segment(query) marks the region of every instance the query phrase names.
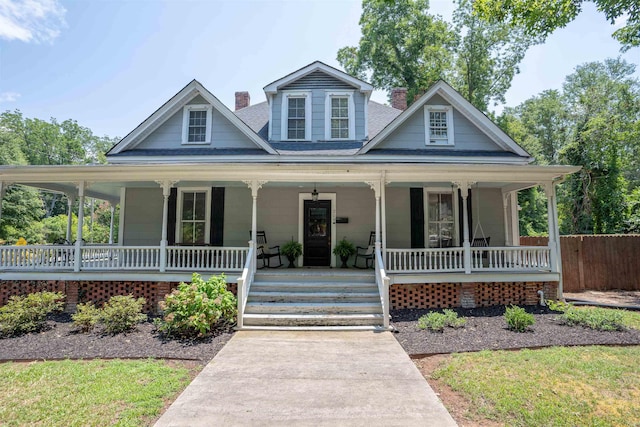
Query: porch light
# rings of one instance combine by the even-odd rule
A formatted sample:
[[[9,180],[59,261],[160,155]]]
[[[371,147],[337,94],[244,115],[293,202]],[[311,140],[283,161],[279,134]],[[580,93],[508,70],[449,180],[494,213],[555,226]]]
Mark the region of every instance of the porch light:
[[[316,202],[318,199],[319,193],[317,191],[315,183],[314,185],[314,189],[312,193],[311,192],[312,201]]]

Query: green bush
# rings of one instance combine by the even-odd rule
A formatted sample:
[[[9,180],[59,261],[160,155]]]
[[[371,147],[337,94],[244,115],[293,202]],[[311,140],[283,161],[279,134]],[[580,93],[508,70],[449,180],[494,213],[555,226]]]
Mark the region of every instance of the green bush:
[[[38,331],[44,327],[47,316],[53,312],[62,310],[65,297],[63,293],[57,292],[40,292],[22,296],[12,296],[6,305],[0,308],[0,336],[9,336]]]
[[[104,325],[105,333],[115,334],[132,330],[136,324],[146,320],[146,314],[142,314],[143,307],[146,302],[144,298],[135,299],[132,295],[122,296],[112,296],[108,302],[104,304],[100,314],[100,320]]]
[[[218,322],[234,323],[237,307],[237,301],[233,294],[226,289],[225,275],[213,276],[205,282],[198,274],[194,273],[191,283],[180,283],[177,289],[167,296],[160,305],[164,312],[163,319],[156,319],[156,325],[160,331],[169,336],[190,337],[207,335]]]
[[[620,331],[625,329],[624,324],[624,317],[622,311],[599,308],[579,308],[569,305],[560,317],[567,325],[578,325],[601,331]]]
[[[86,333],[94,329],[96,325],[100,320],[101,310],[95,307],[93,303],[90,302],[85,304],[78,304],[76,313],[72,315],[72,319],[75,326],[81,331]]]
[[[445,327],[460,328],[466,326],[466,319],[462,317],[458,317],[458,314],[454,311],[446,308],[443,313],[435,312],[431,312],[419,318],[418,323],[418,327],[421,329],[427,329],[438,332],[442,332]]]
[[[524,308],[516,306],[506,307],[505,315],[504,316],[507,323],[509,329],[519,332],[524,332],[527,328],[535,323],[535,319],[533,315],[526,312]]]

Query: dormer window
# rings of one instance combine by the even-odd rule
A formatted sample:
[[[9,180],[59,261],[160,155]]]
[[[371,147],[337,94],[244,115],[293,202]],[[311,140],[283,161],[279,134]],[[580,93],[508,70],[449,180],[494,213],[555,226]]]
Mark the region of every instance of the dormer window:
[[[425,110],[426,146],[441,145],[454,145],[453,116],[451,106],[431,105],[426,105]]]
[[[183,127],[182,144],[209,144],[211,140],[212,108],[211,105],[198,105],[194,104],[185,106],[183,112]]]
[[[311,92],[283,92],[282,115],[282,139],[292,141],[311,140]]]
[[[325,108],[325,139],[330,140],[353,140],[355,137],[355,110],[353,98],[353,91],[342,91],[338,92],[332,91],[326,93]]]

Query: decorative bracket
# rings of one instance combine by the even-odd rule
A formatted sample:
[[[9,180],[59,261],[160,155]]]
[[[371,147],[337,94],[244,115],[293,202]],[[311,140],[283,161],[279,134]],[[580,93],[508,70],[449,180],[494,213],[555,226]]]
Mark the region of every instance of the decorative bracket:
[[[365,181],[365,183],[369,185],[371,189],[375,192],[375,197],[378,198],[380,197],[380,181]]]
[[[163,196],[168,197],[170,194],[170,190],[180,181],[178,180],[155,180],[156,183],[160,185],[163,191]]]
[[[243,182],[251,189],[252,197],[257,197],[258,192],[262,187],[262,186],[268,182],[267,180],[245,180],[241,181]]]

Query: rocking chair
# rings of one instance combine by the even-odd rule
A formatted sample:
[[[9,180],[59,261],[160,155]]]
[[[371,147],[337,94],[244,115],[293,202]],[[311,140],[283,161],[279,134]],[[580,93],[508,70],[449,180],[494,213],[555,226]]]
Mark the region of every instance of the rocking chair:
[[[357,246],[355,258],[353,267],[364,269],[373,268],[374,262],[375,235],[375,231],[372,231],[370,234],[369,242],[367,247],[363,247]],[[360,258],[365,260],[365,267],[358,266],[358,259]]]
[[[277,268],[282,266],[283,264],[281,259],[280,248],[279,246],[275,246],[269,247],[265,231],[256,231],[256,237],[257,259],[262,260],[263,264],[262,268]],[[270,259],[277,256],[279,264],[273,267],[270,264]],[[250,230],[250,235],[252,238],[252,234]]]

